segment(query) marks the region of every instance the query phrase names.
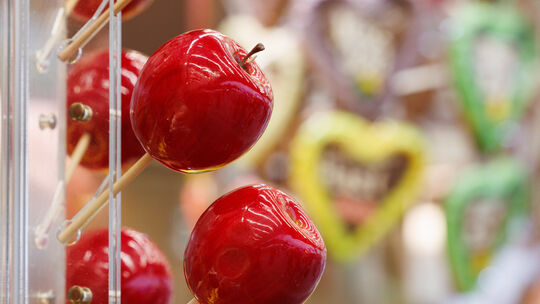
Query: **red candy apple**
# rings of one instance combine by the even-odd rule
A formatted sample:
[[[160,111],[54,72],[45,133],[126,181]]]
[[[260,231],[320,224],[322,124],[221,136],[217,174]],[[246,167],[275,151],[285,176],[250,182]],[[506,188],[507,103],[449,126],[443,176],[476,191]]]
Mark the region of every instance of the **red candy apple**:
[[[69,1],[76,1],[71,12],[71,16],[83,22],[88,21],[93,15],[99,6],[102,2],[102,0],[66,0]],[[122,19],[125,20],[130,18],[140,13],[151,4],[153,0],[132,0],[122,11]],[[108,5],[104,8],[108,8]],[[117,0],[114,1],[116,4]]]
[[[170,268],[167,260],[160,250],[143,234],[130,229],[123,228],[121,234],[121,302],[135,304],[164,304],[169,303],[172,291],[172,281]],[[92,304],[108,304],[108,229],[102,229],[87,233],[74,245],[67,248],[66,267],[66,290],[75,285],[89,288],[92,292]]]
[[[108,167],[109,129],[109,55],[108,50],[103,50],[84,57],[69,71],[67,82],[67,105],[68,111],[72,104],[79,103],[89,106],[93,112],[90,120],[86,122],[78,121],[68,118],[67,129],[67,151],[70,156],[83,133],[89,133],[91,137],[90,145],[81,162],[83,166],[93,169],[99,169]],[[129,114],[129,109],[132,92],[138,76],[148,57],[137,52],[125,49],[122,53],[121,92],[122,96],[122,157],[122,163],[138,158],[143,155],[144,151],[133,132]]]
[[[273,96],[270,84],[258,66],[252,60],[252,53],[262,50],[262,44],[255,48],[249,54],[233,40],[217,32],[209,30],[197,30],[180,35],[167,42],[150,57],[144,67],[134,89],[131,106],[131,118],[135,133],[145,149],[151,156],[171,169],[184,172],[203,171],[217,169],[236,159],[250,148],[262,134],[269,120],[273,105]]]
[[[293,199],[277,189],[264,185],[255,185],[238,189],[223,196],[214,202],[202,215],[195,226],[184,255],[184,272],[189,288],[201,304],[242,304],[246,303],[269,304],[299,304],[304,302],[314,289],[322,274],[326,263],[326,249],[322,238],[310,219]]]

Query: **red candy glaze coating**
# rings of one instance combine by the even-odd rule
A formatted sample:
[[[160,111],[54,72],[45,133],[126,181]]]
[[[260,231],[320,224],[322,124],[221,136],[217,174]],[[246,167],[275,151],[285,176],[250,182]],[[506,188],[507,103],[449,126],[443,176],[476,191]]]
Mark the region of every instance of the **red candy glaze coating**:
[[[102,2],[102,0],[76,0],[77,2],[73,8],[71,15],[75,18],[83,22],[88,21],[93,15],[99,6]],[[132,0],[122,11],[122,19],[125,20],[133,17],[141,12],[145,9],[151,4],[153,0]],[[114,0],[115,4],[118,0]],[[105,8],[108,8],[108,4]]]
[[[322,274],[326,263],[326,249],[322,238],[314,225],[298,204],[289,196],[275,188],[264,185],[255,185],[238,189],[223,196],[214,202],[199,219],[193,231],[184,256],[184,272],[189,288],[201,304],[245,304],[249,303],[268,304],[299,304],[304,302],[314,289]]]
[[[273,97],[270,84],[255,62],[247,64],[247,71],[240,66],[236,58],[242,59],[247,53],[244,49],[231,39],[219,33],[209,30],[197,30],[180,35],[167,42],[150,57],[142,71],[134,90],[131,107],[131,118],[135,133],[146,150],[151,156],[173,170],[186,172],[218,169],[237,158],[251,147],[262,134],[269,120],[273,105]]]
[[[67,82],[67,108],[77,101],[91,107],[93,114],[92,119],[87,122],[74,121],[67,117],[67,153],[71,154],[81,136],[85,133],[90,133],[91,137],[90,145],[81,162],[84,167],[95,169],[100,169],[108,167],[109,129],[109,57],[108,50],[103,50],[84,57],[79,62],[75,64],[69,72]],[[122,159],[123,163],[139,158],[145,153],[133,132],[129,114],[130,101],[134,86],[147,57],[137,52],[125,49],[122,53],[122,87],[121,91],[122,97]]]
[[[133,304],[165,304],[170,302],[172,291],[172,281],[170,268],[167,260],[158,248],[143,234],[130,229],[123,228],[121,235],[121,270],[122,274],[121,289],[121,302]],[[66,290],[75,285],[91,288],[93,295],[92,304],[108,304],[108,233],[107,228],[95,231],[83,234],[82,238],[74,245],[67,248],[66,281]]]

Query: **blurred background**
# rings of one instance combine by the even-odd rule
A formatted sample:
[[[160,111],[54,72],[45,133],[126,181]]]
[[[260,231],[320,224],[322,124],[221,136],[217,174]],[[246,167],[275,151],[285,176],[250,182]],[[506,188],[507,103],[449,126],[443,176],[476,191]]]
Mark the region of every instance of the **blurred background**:
[[[272,83],[275,100],[273,116],[265,134],[249,153],[220,171],[184,176],[154,162],[123,194],[122,224],[147,234],[167,256],[174,274],[174,303],[184,304],[192,298],[183,278],[182,257],[191,230],[198,217],[215,198],[241,185],[263,182],[274,185],[296,197],[310,215],[325,239],[329,256],[324,276],[307,303],[377,304],[388,303],[540,303],[540,234],[537,185],[540,154],[540,108],[538,102],[538,48],[540,9],[539,1],[365,0],[156,0],[123,24],[123,46],[150,55],[166,41],[188,30],[211,27],[228,35],[248,49],[262,41],[267,49],[256,60]],[[68,219],[94,194],[106,173],[78,168],[67,189]],[[107,214],[103,211],[90,225],[94,227],[107,226]],[[89,48],[107,45],[107,34],[96,37]],[[69,37],[83,24],[76,19],[69,19]]]

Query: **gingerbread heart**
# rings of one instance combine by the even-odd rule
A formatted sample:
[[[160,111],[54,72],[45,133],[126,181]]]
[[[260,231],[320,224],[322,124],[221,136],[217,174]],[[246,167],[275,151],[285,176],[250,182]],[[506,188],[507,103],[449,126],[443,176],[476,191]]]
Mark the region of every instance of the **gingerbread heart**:
[[[416,41],[416,37],[408,34],[410,22],[411,6],[404,2],[398,3],[394,1],[367,1],[341,0],[318,0],[309,5],[304,5],[299,14],[302,26],[303,38],[306,45],[306,53],[324,85],[328,86],[346,109],[372,116],[381,108],[380,101],[384,100],[386,96],[389,77],[396,69],[413,64],[416,60],[417,52],[411,52],[411,47]]]
[[[500,159],[484,165],[479,165],[468,170],[460,177],[445,201],[448,236],[448,250],[449,256],[459,289],[464,291],[471,290],[474,286],[479,272],[488,265],[492,256],[505,240],[509,229],[526,215],[528,202],[527,178],[523,166],[511,159]]]
[[[534,28],[510,4],[484,3],[470,3],[460,8],[453,21],[452,41],[450,47],[450,63],[456,90],[459,95],[463,112],[468,121],[479,146],[484,152],[492,152],[498,150],[505,139],[509,137],[512,129],[512,121],[519,121],[532,98],[536,84],[535,74],[536,68],[536,46]]]
[[[418,131],[406,123],[393,121],[369,123],[359,117],[349,113],[336,111],[315,114],[302,124],[293,140],[291,148],[291,186],[300,197],[321,231],[330,254],[338,260],[345,261],[353,259],[366,251],[380,240],[392,227],[415,200],[421,181],[424,164],[424,143]]]

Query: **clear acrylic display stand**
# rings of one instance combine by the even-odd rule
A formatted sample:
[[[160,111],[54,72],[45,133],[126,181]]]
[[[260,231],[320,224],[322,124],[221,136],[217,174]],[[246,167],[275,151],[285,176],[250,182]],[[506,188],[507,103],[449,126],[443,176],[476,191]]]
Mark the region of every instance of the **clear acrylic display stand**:
[[[0,139],[1,143],[0,186],[0,303],[67,303],[66,290],[71,287],[66,285],[66,244],[61,243],[55,235],[65,226],[65,196],[66,182],[64,176],[66,153],[66,73],[68,65],[57,58],[58,51],[73,41],[67,39],[65,6],[70,1],[58,0],[0,0],[0,104]],[[107,21],[109,30],[99,35],[109,35],[110,71],[109,182],[120,178],[120,118],[122,114],[120,104],[120,76],[121,28],[121,16],[112,14]],[[120,195],[112,196],[112,190],[109,199],[109,258],[109,303],[120,303]],[[105,0],[102,6],[113,5],[113,0]],[[84,53],[84,47],[78,51]]]

